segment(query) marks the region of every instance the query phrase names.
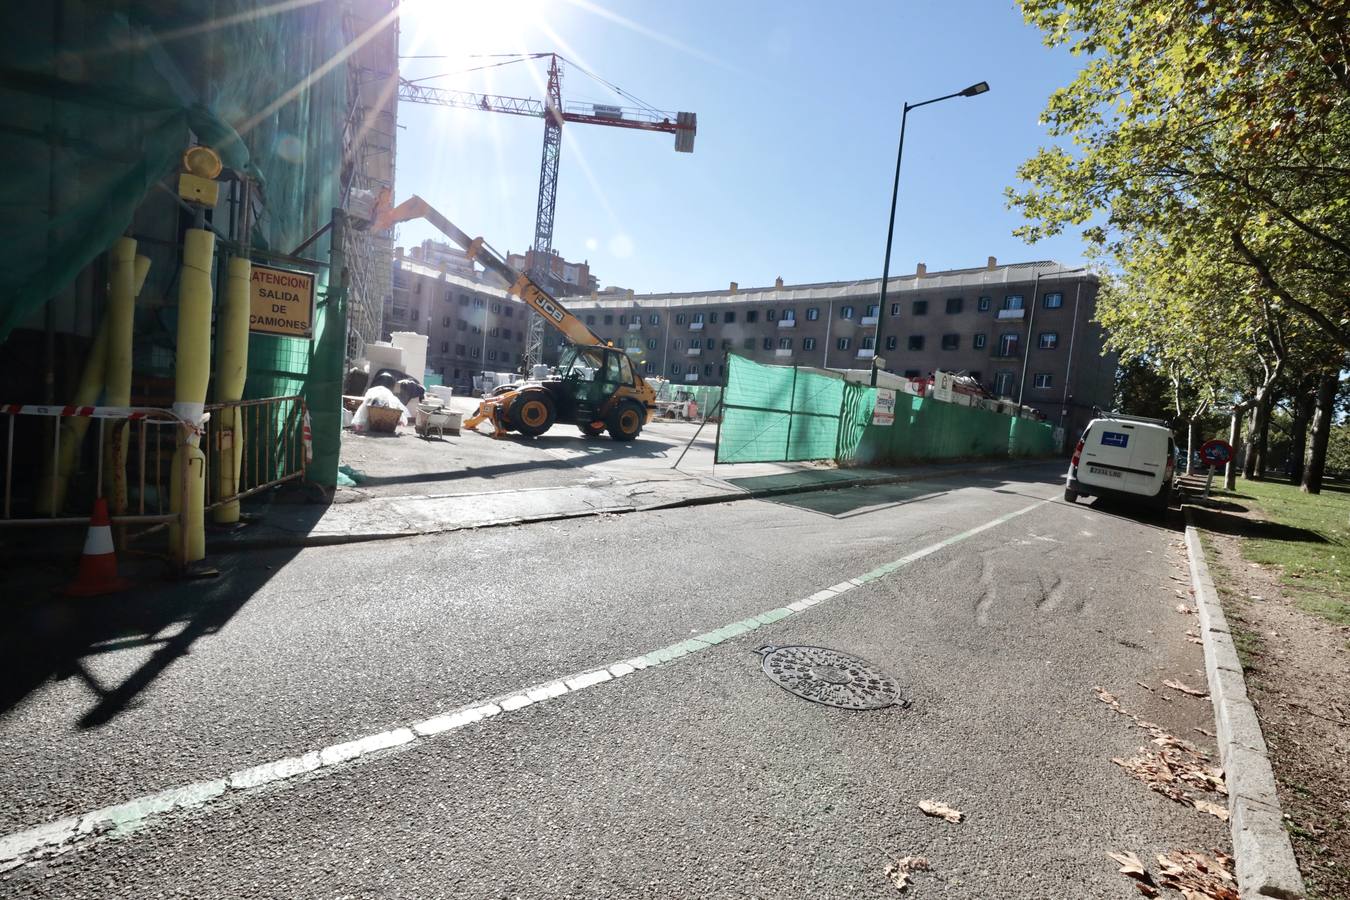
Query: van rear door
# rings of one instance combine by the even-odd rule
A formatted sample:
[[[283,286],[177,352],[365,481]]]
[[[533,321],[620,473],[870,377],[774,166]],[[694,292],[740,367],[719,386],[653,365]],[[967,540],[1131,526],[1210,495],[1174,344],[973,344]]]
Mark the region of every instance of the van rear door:
[[[1156,495],[1161,485],[1167,457],[1167,429],[1153,426],[1116,420],[1097,420],[1090,426],[1078,470],[1078,480],[1089,485],[1146,496]]]

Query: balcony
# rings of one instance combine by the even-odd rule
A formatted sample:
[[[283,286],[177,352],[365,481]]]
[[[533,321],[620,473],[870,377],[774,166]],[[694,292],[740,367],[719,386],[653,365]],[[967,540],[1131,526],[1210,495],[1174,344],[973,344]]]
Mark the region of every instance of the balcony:
[[[686,355],[689,357],[698,357],[702,355],[703,351],[701,348],[690,348],[686,350]]]
[[[876,326],[878,322],[878,316],[870,315],[868,316],[864,316],[859,320],[861,326]]]
[[[640,330],[642,326],[640,321],[636,321],[629,323],[627,327],[629,332],[635,332]]]
[[[789,348],[777,348],[774,352],[776,358],[790,358],[793,354],[793,350]]]
[[[875,350],[862,348],[857,350],[856,354],[856,358],[861,359],[872,359],[875,355]]]
[[[696,373],[688,373],[685,377],[685,382],[697,382],[700,376]]]
[[[689,329],[692,331],[699,331],[703,330],[704,326],[704,322],[700,321],[694,321],[689,324]]]
[[[1022,320],[1025,315],[1025,309],[1003,309],[998,311],[997,315],[997,319],[1001,321],[1014,320]]]
[[[795,319],[785,319],[787,318],[778,320],[777,327],[780,328],[791,328],[795,327],[796,323]]]

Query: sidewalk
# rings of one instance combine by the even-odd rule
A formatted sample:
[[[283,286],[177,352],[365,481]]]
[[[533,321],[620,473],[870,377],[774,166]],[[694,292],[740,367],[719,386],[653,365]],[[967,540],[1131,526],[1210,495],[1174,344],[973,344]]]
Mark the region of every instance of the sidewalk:
[[[648,426],[638,440],[626,445],[606,438],[586,439],[573,429],[561,427],[541,438],[494,440],[481,433],[465,431],[458,437],[422,440],[408,426],[391,436],[343,433],[342,464],[360,473],[356,487],[338,487],[331,505],[285,502],[285,495],[268,498],[249,510],[258,514],[256,524],[231,532],[207,534],[209,553],[261,547],[326,545],[601,514],[614,514],[870,484],[880,484],[1033,465],[1043,461],[969,461],[891,469],[842,469],[817,463],[714,464],[715,424],[702,429],[687,423],[658,422]]]

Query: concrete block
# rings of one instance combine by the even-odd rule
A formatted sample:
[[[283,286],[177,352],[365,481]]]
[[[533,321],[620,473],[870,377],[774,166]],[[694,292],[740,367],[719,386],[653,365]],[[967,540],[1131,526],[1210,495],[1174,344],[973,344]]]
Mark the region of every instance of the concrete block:
[[[613,676],[606,669],[602,669],[582,674],[566,680],[566,688],[575,691],[611,680]]]
[[[608,667],[610,672],[615,678],[623,677],[636,671],[635,667],[627,663],[617,663]]]
[[[1237,879],[1241,898],[1269,897],[1296,900],[1305,896],[1305,887],[1296,863],[1291,844],[1278,808],[1241,798],[1230,803],[1232,832]]]
[[[1224,772],[1231,803],[1238,799],[1253,801],[1278,809],[1279,805],[1276,793],[1273,771],[1265,755],[1235,744],[1228,744],[1224,757]]]
[[[1224,703],[1223,715],[1217,715],[1217,738],[1222,762],[1226,767],[1230,745],[1240,747],[1265,757],[1267,750],[1255,710],[1250,702],[1243,700]]]
[[[793,614],[791,610],[785,607],[781,607],[759,615],[755,619],[761,624],[769,624],[782,619]]]
[[[826,589],[813,594],[809,599],[816,602],[823,601],[835,596],[837,592],[832,589]]]
[[[502,710],[508,712],[517,710],[529,705],[533,702],[530,698],[522,694],[509,697],[500,702],[500,706]]]

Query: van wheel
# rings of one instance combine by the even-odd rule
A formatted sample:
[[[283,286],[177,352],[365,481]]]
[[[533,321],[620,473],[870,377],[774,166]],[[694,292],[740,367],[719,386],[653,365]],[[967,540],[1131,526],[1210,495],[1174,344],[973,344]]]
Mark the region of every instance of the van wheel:
[[[1078,497],[1078,493],[1067,488],[1064,492],[1064,500],[1068,503],[1076,503]]]
[[[637,438],[641,431],[644,418],[644,409],[636,403],[629,401],[620,404],[611,414],[606,425],[610,435],[615,441],[628,442]]]

